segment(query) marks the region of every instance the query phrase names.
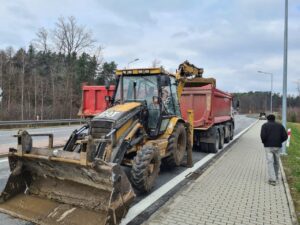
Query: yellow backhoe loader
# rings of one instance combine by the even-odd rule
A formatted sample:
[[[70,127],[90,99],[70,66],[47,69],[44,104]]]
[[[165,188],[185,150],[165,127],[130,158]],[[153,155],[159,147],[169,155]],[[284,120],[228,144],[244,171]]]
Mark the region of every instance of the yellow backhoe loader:
[[[188,164],[192,165],[191,153],[193,138],[193,131],[192,127],[193,113],[190,112],[189,122],[185,122],[182,118],[178,101],[186,81],[192,79],[202,79],[203,69],[198,68],[186,61],[180,65],[175,75],[166,72],[163,68],[132,69],[116,70],[117,84],[115,95],[111,100],[112,107],[93,118],[90,122],[80,129],[74,131],[65,145],[62,149],[52,147],[51,142],[48,149],[34,148],[32,144],[32,136],[26,131],[20,131],[17,136],[18,140],[18,149],[11,148],[8,156],[11,173],[6,185],[0,197],[0,211],[39,224],[118,224],[127,211],[135,196],[135,192],[149,192],[155,184],[155,180],[159,173],[161,164],[170,167],[182,165],[185,155],[188,151]]]

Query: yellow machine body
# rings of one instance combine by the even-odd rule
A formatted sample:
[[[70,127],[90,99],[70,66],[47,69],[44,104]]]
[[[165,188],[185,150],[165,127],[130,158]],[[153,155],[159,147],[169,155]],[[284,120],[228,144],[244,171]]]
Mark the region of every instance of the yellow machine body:
[[[183,154],[187,154],[187,165],[192,167],[193,123],[193,111],[189,112],[189,121],[185,122],[181,117],[179,112],[168,113],[162,102],[163,89],[158,85],[164,85],[173,91],[173,103],[179,99],[184,86],[193,75],[196,79],[200,79],[203,71],[185,61],[179,68],[176,74],[167,73],[163,68],[152,68],[125,70],[117,70],[116,75],[119,79],[119,90],[122,94],[119,101],[115,95],[113,106],[95,117],[83,128],[89,131],[83,134],[81,130],[74,131],[63,149],[59,148],[54,148],[49,144],[49,149],[36,148],[32,147],[32,136],[26,131],[20,131],[17,136],[18,140],[18,149],[11,149],[8,157],[11,173],[6,185],[0,196],[0,211],[39,224],[66,224],[70,225],[89,224],[118,224],[129,208],[135,196],[136,191],[150,191],[159,172],[160,165],[166,162],[173,165],[181,165]],[[155,88],[158,84],[157,92],[150,100],[138,99],[140,92],[151,91]],[[129,93],[133,86],[132,99],[123,100],[125,93]],[[136,85],[147,83],[154,88],[140,88]],[[157,116],[158,120],[151,124],[148,121],[151,116]],[[124,86],[123,81],[126,77],[132,86]],[[126,173],[124,168],[131,169],[130,174]],[[143,79],[139,84],[135,77]],[[157,128],[150,128],[158,123]],[[146,92],[145,98],[149,97]],[[151,105],[153,99],[153,108]]]

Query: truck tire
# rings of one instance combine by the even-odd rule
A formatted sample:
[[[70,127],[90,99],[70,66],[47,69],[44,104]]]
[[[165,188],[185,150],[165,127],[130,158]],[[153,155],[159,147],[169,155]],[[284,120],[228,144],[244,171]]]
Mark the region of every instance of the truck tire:
[[[187,135],[186,130],[183,124],[181,123],[177,123],[172,133],[169,138],[169,144],[168,142],[167,152],[171,152],[171,155],[164,159],[164,163],[166,167],[171,167],[180,166],[182,162],[183,161],[187,146]]]
[[[224,138],[224,143],[229,143],[230,142],[231,128],[231,124],[227,124],[226,126],[229,131],[229,135],[228,136]],[[224,134],[225,136],[225,133]]]
[[[224,132],[225,133],[223,129],[220,129],[219,131],[220,135],[219,142],[219,149],[222,149],[224,145],[224,134],[225,136]]]
[[[209,152],[209,150],[208,143],[202,143],[201,141],[200,146],[200,150],[203,152]]]
[[[159,152],[155,147],[146,145],[139,151],[133,161],[133,163],[131,171],[131,180],[134,187],[139,191],[143,193],[148,192],[150,192],[154,185],[157,177],[160,170],[161,160]]]
[[[218,129],[216,129],[215,133],[216,131],[215,138],[216,136],[215,141],[214,143],[208,143],[207,146],[208,144],[208,149],[210,153],[217,153],[219,149],[220,138],[220,134]]]
[[[233,140],[234,134],[234,127],[233,123],[231,123],[230,128],[230,140]]]

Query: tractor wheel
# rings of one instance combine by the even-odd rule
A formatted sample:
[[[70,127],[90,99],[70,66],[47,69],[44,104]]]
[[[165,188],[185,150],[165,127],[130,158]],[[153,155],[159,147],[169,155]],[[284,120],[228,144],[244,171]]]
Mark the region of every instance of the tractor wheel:
[[[208,143],[208,149],[210,153],[217,153],[219,149],[220,139],[220,134],[218,129],[215,130],[216,133],[214,143]]]
[[[153,188],[156,179],[160,170],[161,160],[160,155],[158,151],[155,147],[146,145],[139,151],[133,161],[133,163],[131,171],[131,180],[134,187],[139,191],[143,193],[148,192]]]
[[[175,127],[172,134],[170,135],[168,144],[167,151],[171,153],[171,155],[164,159],[164,165],[170,168],[171,167],[180,166],[182,162],[183,161],[187,146],[187,135],[186,130],[183,124],[182,123],[178,123]]]

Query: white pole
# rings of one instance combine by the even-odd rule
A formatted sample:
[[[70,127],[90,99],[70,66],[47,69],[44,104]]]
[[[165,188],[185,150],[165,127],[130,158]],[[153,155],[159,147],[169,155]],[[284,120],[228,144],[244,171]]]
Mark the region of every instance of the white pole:
[[[282,108],[282,123],[285,128],[286,128],[287,116],[287,71],[288,45],[288,0],[285,0],[285,14],[284,33],[284,49],[283,68],[283,89]],[[286,153],[286,146],[284,143],[282,150],[282,154],[285,155]]]
[[[273,75],[271,72],[271,98],[270,102],[271,100],[270,105],[270,109],[272,115],[273,112],[272,100],[273,90]]]

